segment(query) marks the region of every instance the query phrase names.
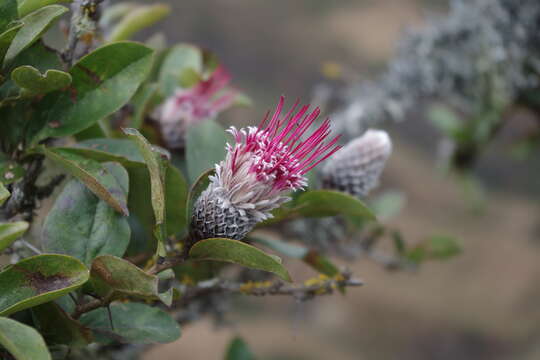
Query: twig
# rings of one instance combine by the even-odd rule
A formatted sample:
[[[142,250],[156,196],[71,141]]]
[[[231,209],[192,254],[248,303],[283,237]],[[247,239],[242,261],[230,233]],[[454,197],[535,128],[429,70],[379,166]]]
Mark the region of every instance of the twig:
[[[186,260],[186,256],[183,254],[177,256],[165,258],[158,258],[158,259],[155,265],[146,272],[151,275],[155,275],[163,271],[171,268],[182,263]]]
[[[300,301],[305,301],[313,298],[316,296],[332,294],[335,290],[340,288],[362,286],[363,282],[358,279],[352,278],[350,273],[346,272],[334,278],[330,278],[322,275],[317,278],[311,279],[300,285],[288,285],[281,281],[271,282],[253,282],[239,283],[225,282],[219,279],[213,279],[189,286],[185,285],[181,291],[182,295],[178,304],[184,305],[196,298],[211,293],[218,293],[241,294],[255,296],[267,296],[272,295],[291,296]]]
[[[61,55],[63,60],[69,68],[78,57],[76,52],[79,41],[81,37],[85,33],[95,33],[98,21],[100,16],[99,5],[105,0],[76,0],[72,5],[72,16],[70,21],[70,25],[67,44]],[[88,31],[90,27],[92,31]]]
[[[77,305],[75,310],[72,315],[73,320],[74,319],[78,319],[83,314],[99,308],[102,307],[107,306],[111,303],[112,299],[113,298],[107,297],[104,298],[98,298],[83,304],[79,304]]]

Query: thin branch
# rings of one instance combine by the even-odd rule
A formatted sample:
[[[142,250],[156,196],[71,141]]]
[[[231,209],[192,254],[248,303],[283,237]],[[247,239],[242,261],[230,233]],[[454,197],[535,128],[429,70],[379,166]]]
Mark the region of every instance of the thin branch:
[[[183,285],[183,289],[181,289],[182,296],[177,304],[183,306],[198,297],[213,293],[241,294],[255,296],[268,296],[272,295],[291,296],[299,301],[305,301],[321,295],[331,295],[335,290],[347,287],[356,287],[364,284],[361,280],[353,278],[349,272],[344,273],[332,278],[321,275],[317,278],[311,279],[300,285],[288,285],[281,281],[269,282],[248,282],[244,283],[230,282],[226,282],[219,279],[214,279],[202,282],[195,285]]]
[[[98,298],[83,304],[79,304],[77,305],[75,310],[72,315],[73,320],[74,319],[78,319],[83,314],[99,308],[102,307],[107,306],[111,303],[112,299],[113,298],[107,297],[104,298]]]
[[[182,263],[186,260],[186,256],[182,255],[177,256],[164,258],[159,258],[156,262],[153,267],[148,270],[147,273],[151,275],[156,275],[161,272],[165,270],[170,269]]]

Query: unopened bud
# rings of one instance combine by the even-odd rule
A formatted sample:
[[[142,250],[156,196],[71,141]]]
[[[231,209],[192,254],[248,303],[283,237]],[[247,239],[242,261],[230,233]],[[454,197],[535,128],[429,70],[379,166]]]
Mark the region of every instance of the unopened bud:
[[[391,153],[392,147],[390,138],[386,132],[382,130],[368,130],[361,136],[351,141],[345,146],[333,155],[325,164],[321,171],[321,175],[324,188],[345,192],[357,197],[364,197],[373,189],[378,185],[379,178]]]

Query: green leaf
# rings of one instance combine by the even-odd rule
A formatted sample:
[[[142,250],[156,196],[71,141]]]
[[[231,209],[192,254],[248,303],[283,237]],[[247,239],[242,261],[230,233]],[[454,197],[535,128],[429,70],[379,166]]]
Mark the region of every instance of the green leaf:
[[[0,252],[11,245],[12,243],[20,237],[28,230],[29,224],[24,221],[16,221],[18,222],[6,223],[0,223]]]
[[[18,18],[17,5],[17,0],[3,0],[0,3],[0,34],[4,31],[9,28],[10,23]]]
[[[123,130],[126,135],[132,139],[133,139],[146,163],[150,175],[152,199],[152,204],[157,225],[163,224],[165,217],[164,173],[163,169],[162,158],[164,154],[151,145],[136,129],[127,128]]]
[[[22,28],[24,24],[19,22],[15,24],[10,28],[1,33],[0,34],[0,63],[1,65],[3,61],[6,53],[8,49],[16,35],[18,31]]]
[[[323,217],[340,215],[344,215],[365,220],[376,220],[375,216],[368,207],[356,198],[347,194],[338,191],[320,190],[308,191],[300,195],[294,204],[295,210],[303,216],[312,217]]]
[[[188,128],[186,136],[186,154],[188,178],[191,184],[204,172],[209,169],[214,168],[214,165],[223,160],[225,156],[225,146],[228,139],[225,130],[213,120],[209,119],[194,125]]]
[[[220,238],[213,238],[199,241],[192,247],[189,254],[191,260],[212,260],[229,262],[238,264],[247,267],[270,272],[275,274],[286,281],[291,281],[290,276],[286,269],[282,266],[280,257],[270,255],[252,246],[242,242],[230,239]]]
[[[33,66],[42,73],[43,73],[51,69],[62,70],[62,65],[56,51],[46,48],[41,41],[39,41],[20,53],[13,61],[10,66],[12,69],[20,66],[29,65]],[[19,97],[20,89],[9,76],[4,83],[0,87],[0,98],[5,97]],[[32,113],[31,120],[32,125],[37,120],[37,117]],[[18,125],[22,120],[19,115],[12,124],[16,122]],[[32,111],[35,106],[26,104],[25,107]],[[33,133],[23,139],[28,141]],[[22,101],[18,101],[17,104],[23,103]],[[11,125],[11,127],[15,127],[15,125]],[[19,114],[22,111],[18,111]]]
[[[170,6],[163,4],[140,6],[128,12],[116,26],[112,30],[108,38],[109,42],[125,40],[129,39],[134,34],[139,31],[152,25],[166,16],[170,13]]]
[[[23,91],[23,96],[29,96],[42,95],[57,90],[65,88],[71,84],[71,75],[62,71],[51,69],[46,71],[43,75],[35,68],[29,65],[25,65],[15,68],[11,74],[12,79]]]
[[[45,6],[54,4],[62,2],[71,2],[71,0],[18,0],[19,5],[18,6],[18,12],[20,17],[26,16],[28,14],[36,10]]]
[[[176,235],[181,233],[187,226],[186,218],[187,216],[187,209],[185,205],[187,203],[188,195],[188,185],[181,172],[173,166],[170,163],[166,171],[165,182],[165,207],[167,235]]]
[[[97,296],[104,297],[117,298],[126,296],[149,300],[163,299],[163,294],[158,293],[158,277],[150,275],[126,260],[116,257],[108,255],[104,255],[96,258],[92,264],[91,271],[91,277],[89,283]]]
[[[4,65],[12,61],[17,55],[30,46],[41,37],[41,36],[58,18],[68,11],[66,7],[58,5],[50,5],[41,8],[27,15],[20,20],[25,24],[17,33],[6,53],[4,61]]]
[[[0,344],[17,360],[51,360],[51,357],[42,336],[33,328],[6,317],[0,317]]]
[[[235,337],[229,344],[225,360],[255,360],[255,357],[247,345],[244,340],[239,337]]]
[[[42,241],[46,251],[74,256],[89,266],[95,257],[106,254],[123,256],[129,243],[130,237],[130,229],[127,218],[118,213],[106,203],[95,196],[77,180],[72,180],[65,186],[45,220],[42,231]],[[123,180],[123,185],[127,187],[127,175]]]
[[[142,304],[136,303],[126,303],[122,304],[114,304],[110,306],[114,330],[111,330],[107,309],[101,308],[82,315],[81,322],[92,329],[97,342],[107,344],[112,343],[114,338],[122,342],[135,344],[166,343],[172,342],[178,339],[181,335],[179,326],[173,318],[167,313],[157,308]]]
[[[185,70],[192,69],[201,74],[203,67],[203,61],[202,54],[199,48],[188,44],[178,44],[170,49],[163,61],[159,75],[159,83],[162,94],[166,97],[171,96],[178,87],[180,87],[180,79]]]
[[[127,168],[132,167],[140,167],[145,166],[144,158],[141,156],[137,146],[133,141],[126,139],[119,139],[99,138],[97,139],[91,139],[80,142],[69,148],[57,148],[60,149],[67,149],[71,152],[78,155],[101,162],[118,162]]]
[[[73,135],[91,126],[101,119],[111,114],[128,102],[142,82],[146,79],[152,64],[153,50],[143,45],[132,42],[117,42],[100,47],[82,58],[69,70],[72,77],[72,84],[68,90],[49,94],[38,105],[42,115],[38,125],[37,133],[34,138],[34,143],[49,137],[59,137]]]
[[[9,198],[10,194],[10,192],[5,188],[3,183],[1,181],[0,183],[0,206]]]
[[[89,159],[76,154],[69,149],[62,149],[41,147],[41,150],[47,157],[60,165],[69,173],[81,181],[97,196],[106,202],[117,211],[124,215],[130,214],[127,207],[128,183],[128,176],[126,170],[120,165],[115,163],[111,163],[104,165],[94,160]]]
[[[0,287],[2,291],[0,295],[0,316],[5,316],[53,300],[78,288],[89,279],[89,271],[80,261],[72,257],[64,255],[47,254],[26,258],[0,272]]]
[[[154,232],[158,241],[158,255],[165,256],[165,251],[163,246],[167,232],[165,226],[165,173],[166,169],[164,160],[167,156],[165,153],[152,146],[136,129],[128,128],[123,130],[127,136],[134,140],[138,147],[141,154],[145,160],[148,170],[150,178],[151,199],[151,203],[154,213],[155,223],[156,227]]]
[[[35,324],[45,338],[48,345],[59,344],[65,344],[74,347],[83,347],[91,343],[93,339],[91,331],[69,315],[57,304],[53,302],[49,302],[32,308],[32,313]]]

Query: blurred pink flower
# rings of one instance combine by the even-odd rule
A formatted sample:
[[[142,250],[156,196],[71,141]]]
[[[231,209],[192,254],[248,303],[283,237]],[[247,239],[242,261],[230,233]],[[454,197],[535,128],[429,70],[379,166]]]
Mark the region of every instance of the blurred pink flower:
[[[227,153],[225,159],[215,166],[215,176],[210,177],[210,185],[201,195],[196,203],[193,224],[199,238],[223,236],[238,239],[243,238],[253,227],[256,223],[272,217],[271,211],[290,199],[285,194],[302,188],[307,185],[305,174],[340,148],[336,145],[339,135],[325,143],[330,133],[330,122],[327,118],[321,125],[308,136],[304,137],[320,113],[319,107],[308,114],[309,105],[304,106],[294,115],[298,102],[281,118],[284,100],[282,96],[271,119],[267,124],[268,114],[258,127],[249,127],[238,130],[232,126],[228,131],[233,135],[235,142],[234,146],[227,143]]]
[[[227,87],[231,79],[230,74],[220,65],[211,75],[208,79],[200,82],[191,88],[176,90],[175,94],[169,97],[159,109],[158,120],[160,124],[163,138],[168,148],[181,148],[184,144],[185,132],[190,125],[215,116],[220,112],[232,105],[239,91]]]

